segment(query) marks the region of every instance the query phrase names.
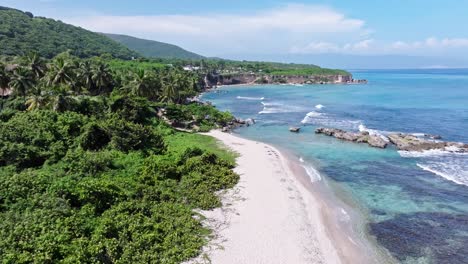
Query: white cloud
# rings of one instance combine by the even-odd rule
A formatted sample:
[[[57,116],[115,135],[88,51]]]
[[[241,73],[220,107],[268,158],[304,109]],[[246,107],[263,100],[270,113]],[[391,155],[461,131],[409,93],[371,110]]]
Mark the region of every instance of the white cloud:
[[[95,15],[75,17],[66,17],[60,18],[66,22],[99,32],[128,34],[140,37],[175,43],[196,51],[206,50],[207,55],[215,55],[220,52],[227,51],[243,53],[248,52],[260,52],[269,53],[288,52],[293,45],[303,46],[315,39],[321,39],[323,47],[316,47],[325,51],[334,49],[331,47],[327,47],[324,43],[348,36],[352,39],[371,34],[371,31],[365,28],[365,22],[359,19],[351,18],[336,10],[325,6],[294,4],[290,4],[278,8],[261,11],[249,14],[229,14],[183,15],[128,16]]]
[[[289,4],[278,8],[256,11],[249,13],[222,13],[187,15],[176,14],[145,16],[119,16],[99,14],[92,12],[86,12],[86,16],[59,17],[63,21],[95,31],[102,32],[123,34],[172,43],[207,56],[223,56],[249,54],[268,55],[291,53],[299,54],[337,53],[373,55],[378,54],[424,55],[438,55],[455,54],[459,52],[466,52],[468,48],[468,38],[444,38],[432,37],[416,41],[384,41],[377,39],[376,34],[362,19],[350,17],[335,9],[326,6],[295,4]]]
[[[282,8],[268,10],[249,15],[218,14],[202,15],[169,15],[147,16],[106,16],[106,15],[86,17],[70,18],[65,20],[73,23],[97,31],[116,32],[136,32],[159,33],[186,34],[199,35],[213,35],[248,32],[270,31],[274,30],[301,33],[326,33],[349,32],[362,29],[364,25],[364,21],[357,19],[346,18],[344,15],[330,8],[319,6],[298,5],[288,5]]]
[[[468,48],[468,38],[447,38],[439,39],[435,37],[430,37],[422,41],[407,42],[401,41],[396,41],[390,45],[391,49],[395,51],[405,51],[409,52],[413,51],[422,50],[426,51],[428,50],[437,51],[441,51],[451,49]]]
[[[347,43],[340,45],[335,43],[325,42],[313,42],[301,47],[295,46],[290,50],[291,53],[302,54],[308,54],[331,53],[365,53],[370,52],[374,49],[373,44],[376,41],[373,39],[366,39],[353,43]]]

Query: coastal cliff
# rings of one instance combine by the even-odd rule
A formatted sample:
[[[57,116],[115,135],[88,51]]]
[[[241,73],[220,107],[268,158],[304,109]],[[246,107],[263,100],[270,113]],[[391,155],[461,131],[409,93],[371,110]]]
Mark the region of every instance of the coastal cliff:
[[[244,73],[242,74],[231,74],[209,75],[206,76],[205,81],[206,87],[213,87],[223,85],[257,84],[331,84],[360,83],[364,83],[366,80],[354,80],[352,75],[282,75],[254,74]]]

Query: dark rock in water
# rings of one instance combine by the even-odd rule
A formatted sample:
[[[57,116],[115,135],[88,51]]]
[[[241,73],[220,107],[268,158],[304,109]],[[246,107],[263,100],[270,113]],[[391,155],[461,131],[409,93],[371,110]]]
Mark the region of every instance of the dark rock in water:
[[[254,125],[256,123],[254,119],[250,118],[249,118],[245,120],[245,124],[248,125]]]
[[[315,132],[318,134],[322,134],[334,137],[342,140],[359,143],[366,143],[373,147],[380,148],[385,148],[388,146],[389,142],[395,145],[398,150],[409,151],[441,150],[456,153],[468,153],[468,144],[466,144],[455,142],[447,142],[436,140],[442,138],[437,135],[424,135],[422,138],[411,134],[406,134],[398,133],[392,134],[387,137],[380,135],[372,135],[367,132],[352,132],[331,128],[318,128]]]
[[[431,139],[438,140],[442,139],[443,138],[439,135],[432,135],[426,134],[425,136]]]
[[[353,132],[345,131],[340,129],[326,128],[318,128],[314,133],[321,134],[326,134],[324,135],[335,137],[335,138],[347,141],[359,143],[366,143],[372,147],[381,148],[386,148],[389,143],[380,136],[376,135],[371,135],[367,132]]]
[[[371,146],[373,147],[382,148],[386,148],[388,144],[388,142],[381,137],[379,136],[369,136],[367,143]]]
[[[290,132],[299,133],[301,128],[299,127],[293,127],[289,128],[289,130]]]
[[[468,152],[468,145],[463,143],[451,142],[437,141],[435,140],[422,138],[412,135],[398,133],[396,134],[392,134],[388,136],[389,140],[400,150],[407,151],[415,151],[438,150],[442,150],[459,153],[463,153]]]

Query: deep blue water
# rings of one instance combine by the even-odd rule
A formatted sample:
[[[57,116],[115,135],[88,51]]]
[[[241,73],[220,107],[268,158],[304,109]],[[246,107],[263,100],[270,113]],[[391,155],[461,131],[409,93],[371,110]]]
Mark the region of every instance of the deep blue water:
[[[437,134],[450,141],[468,142],[468,70],[374,70],[370,71],[353,71],[354,77],[368,79],[369,85],[332,85],[225,87],[216,92],[206,93],[203,98],[210,101],[220,109],[230,111],[238,117],[257,119],[257,125],[237,130],[244,137],[269,143],[289,150],[304,160],[305,164],[312,165],[325,177],[335,182],[352,195],[353,199],[368,211],[367,231],[398,260],[404,263],[468,263],[468,155],[456,154],[435,151],[423,153],[401,153],[391,148],[383,150],[341,141],[321,135],[314,135],[314,129],[320,126],[341,128],[351,130],[367,129],[377,133],[397,132]],[[292,126],[304,126],[300,134],[289,133],[288,128]]]

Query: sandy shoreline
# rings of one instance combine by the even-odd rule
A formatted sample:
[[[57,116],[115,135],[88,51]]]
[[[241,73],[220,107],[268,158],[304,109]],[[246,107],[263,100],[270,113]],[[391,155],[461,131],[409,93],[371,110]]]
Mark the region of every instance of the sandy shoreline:
[[[240,154],[235,171],[241,176],[239,184],[233,189],[222,194],[223,200],[223,207],[212,211],[203,211],[202,214],[207,217],[205,224],[215,230],[215,235],[208,246],[204,248],[204,252],[202,256],[190,263],[198,263],[210,259],[213,264],[246,263],[266,263],[270,264],[279,263],[374,263],[375,259],[362,249],[363,245],[345,234],[347,230],[341,230],[342,221],[349,221],[344,211],[345,218],[336,215],[343,212],[332,211],[320,198],[311,191],[316,183],[306,179],[302,166],[292,164],[283,154],[273,147],[259,142],[252,141],[217,131],[213,131],[207,134],[214,137],[236,152]]]

